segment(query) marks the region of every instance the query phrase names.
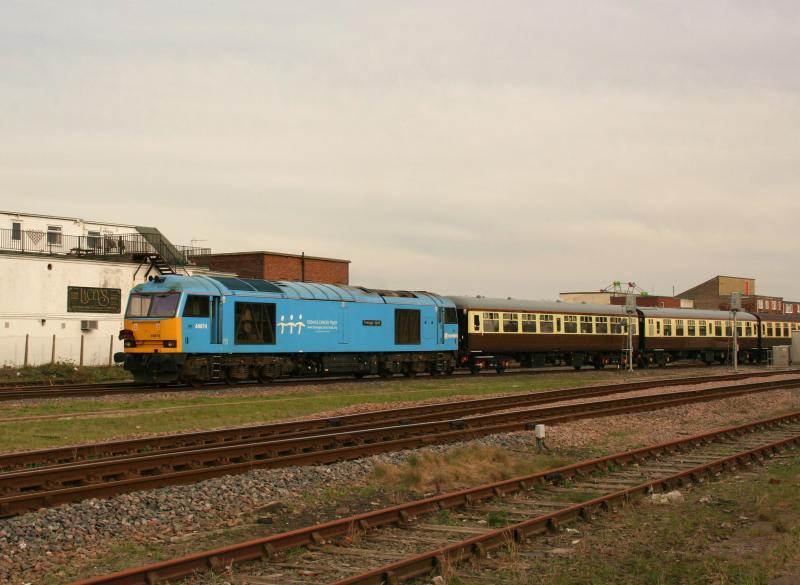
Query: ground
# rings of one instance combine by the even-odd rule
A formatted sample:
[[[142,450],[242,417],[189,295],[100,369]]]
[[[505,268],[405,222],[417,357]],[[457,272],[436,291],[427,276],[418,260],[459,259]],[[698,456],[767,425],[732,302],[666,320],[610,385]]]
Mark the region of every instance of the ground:
[[[0,385],[6,386],[17,384],[46,384],[69,383],[93,383],[127,381],[132,381],[130,374],[118,366],[80,366],[70,363],[59,362],[54,364],[48,364],[18,368],[0,367]]]
[[[5,550],[0,537],[0,576],[5,562],[12,583],[54,584],[247,539],[390,504],[406,497],[468,486],[584,458],[800,409],[800,396],[791,390],[774,392],[611,418],[572,422],[549,429],[548,438],[554,452],[546,457],[531,453],[531,433],[516,433],[447,448],[380,457],[323,468],[276,470],[158,490],[154,497],[123,496],[110,532],[93,531],[92,502],[26,515],[22,520],[31,535],[50,525],[77,526],[76,515],[88,526],[79,546],[39,536],[29,539],[31,555],[10,555],[11,537]],[[800,462],[771,468],[773,483],[755,478],[734,478],[689,492],[683,508],[637,507],[601,520],[565,543],[554,540],[546,546],[571,550],[567,558],[526,556],[524,571],[497,572],[497,583],[763,583],[785,585],[791,581],[772,581],[782,572],[800,571],[797,503]],[[6,450],[184,429],[207,428],[315,414],[364,410],[372,405],[393,406],[414,401],[537,390],[625,379],[618,371],[586,374],[402,380],[365,384],[340,384],[276,388],[267,392],[253,387],[129,398],[57,400],[9,405],[0,422],[0,438]],[[753,555],[766,555],[767,560],[744,563],[743,546],[751,542]],[[20,521],[0,521],[0,531],[13,531]],[[48,549],[33,551],[36,538]],[[34,558],[36,570],[21,561]],[[688,541],[680,538],[682,531],[694,536]],[[699,501],[708,489],[712,500]],[[263,505],[275,498],[277,509]],[[243,498],[260,492],[261,500]],[[658,371],[638,375],[665,375]]]

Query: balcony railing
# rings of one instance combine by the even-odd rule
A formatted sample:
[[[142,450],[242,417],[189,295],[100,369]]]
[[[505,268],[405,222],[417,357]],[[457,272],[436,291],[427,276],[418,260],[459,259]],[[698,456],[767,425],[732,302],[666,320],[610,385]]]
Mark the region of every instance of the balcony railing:
[[[138,257],[155,254],[159,255],[172,265],[186,265],[191,263],[191,257],[210,253],[210,249],[173,245],[159,234],[148,234],[147,238],[140,233],[87,235],[83,236],[68,235],[53,231],[0,229],[0,251],[53,255],[66,255],[78,257],[98,257],[121,260],[134,260]]]

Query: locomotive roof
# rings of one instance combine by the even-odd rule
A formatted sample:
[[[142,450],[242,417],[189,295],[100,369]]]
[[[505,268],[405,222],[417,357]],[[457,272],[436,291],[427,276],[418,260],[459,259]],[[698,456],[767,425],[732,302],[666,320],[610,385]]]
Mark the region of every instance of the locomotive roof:
[[[494,310],[525,311],[563,313],[588,314],[626,315],[625,306],[598,304],[571,303],[552,301],[544,301],[506,299],[463,296],[449,296],[459,309]]]
[[[135,287],[136,291],[151,292],[170,290],[250,296],[262,296],[272,298],[280,298],[396,304],[427,305],[434,304],[440,307],[448,304],[445,298],[433,293],[421,291],[402,291],[375,289],[345,285],[337,285],[322,283],[287,281],[270,281],[258,279],[198,275],[192,276],[166,275],[155,280]]]

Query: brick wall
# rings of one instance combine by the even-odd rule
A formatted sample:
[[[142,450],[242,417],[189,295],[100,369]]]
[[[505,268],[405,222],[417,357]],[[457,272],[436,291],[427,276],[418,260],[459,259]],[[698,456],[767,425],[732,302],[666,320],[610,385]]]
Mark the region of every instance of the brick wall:
[[[196,262],[215,270],[234,273],[244,278],[256,278],[270,280],[287,280],[331,283],[336,284],[349,284],[349,261],[312,257],[305,257],[305,274],[303,275],[303,261],[302,256],[261,252],[246,253],[214,254],[196,258]]]

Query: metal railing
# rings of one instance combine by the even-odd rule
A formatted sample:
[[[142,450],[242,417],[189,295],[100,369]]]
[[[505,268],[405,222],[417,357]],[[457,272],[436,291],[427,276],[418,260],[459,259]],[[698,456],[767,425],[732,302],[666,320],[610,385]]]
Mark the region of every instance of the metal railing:
[[[97,257],[121,259],[126,257],[132,260],[137,256],[157,254],[173,265],[185,265],[191,263],[191,257],[210,253],[210,249],[173,245],[159,234],[150,234],[146,237],[140,233],[87,235],[83,236],[69,235],[53,231],[22,230],[12,229],[0,229],[0,250],[22,253],[57,255],[66,255],[80,257]]]

